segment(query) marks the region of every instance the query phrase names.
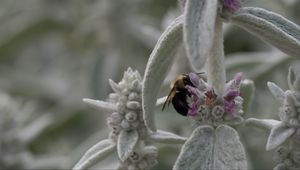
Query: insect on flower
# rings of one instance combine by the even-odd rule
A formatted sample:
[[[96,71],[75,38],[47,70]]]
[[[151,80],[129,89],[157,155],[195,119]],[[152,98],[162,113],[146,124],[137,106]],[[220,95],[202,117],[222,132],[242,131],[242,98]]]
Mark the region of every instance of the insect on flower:
[[[190,108],[187,99],[187,97],[190,97],[191,95],[189,91],[186,88],[187,85],[194,87],[195,87],[195,85],[192,81],[189,75],[190,74],[180,74],[182,75],[178,75],[171,85],[171,91],[170,91],[166,100],[163,106],[162,110],[164,110],[165,106],[170,104],[172,101],[172,104],[175,110],[180,114],[184,116],[187,116],[188,111]],[[200,77],[199,75],[203,74],[203,72],[199,73],[196,73],[196,75]]]

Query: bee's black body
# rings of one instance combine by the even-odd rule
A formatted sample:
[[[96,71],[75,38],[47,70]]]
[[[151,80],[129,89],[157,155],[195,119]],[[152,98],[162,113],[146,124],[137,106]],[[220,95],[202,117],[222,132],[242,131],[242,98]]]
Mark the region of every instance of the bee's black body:
[[[185,87],[187,85],[194,86],[190,79],[188,75],[184,74],[185,75],[179,75],[176,79],[171,90],[165,103],[163,107],[164,110],[164,108],[166,103],[169,105],[171,101],[175,110],[180,114],[186,117],[189,109],[189,106],[187,101],[187,97],[191,95]]]

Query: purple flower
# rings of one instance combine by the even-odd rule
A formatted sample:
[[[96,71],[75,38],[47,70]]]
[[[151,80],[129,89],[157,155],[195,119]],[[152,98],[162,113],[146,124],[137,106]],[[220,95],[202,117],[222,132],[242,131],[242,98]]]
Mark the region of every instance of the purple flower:
[[[231,115],[235,112],[236,108],[234,99],[238,96],[240,95],[240,91],[238,90],[231,90],[229,91],[223,96],[224,100],[224,108],[225,112],[231,114]]]
[[[223,4],[224,8],[225,8],[232,13],[233,13],[238,10],[241,6],[240,4],[240,0],[223,0]]]
[[[198,114],[199,106],[197,102],[193,102],[191,107],[189,108],[188,112],[188,116],[192,116],[193,117],[197,115]]]
[[[239,87],[243,78],[243,73],[239,72],[241,73],[237,73],[234,78],[235,85],[238,87]]]
[[[195,87],[199,87],[199,83],[200,77],[195,73],[192,72],[188,74],[188,76],[190,80]]]

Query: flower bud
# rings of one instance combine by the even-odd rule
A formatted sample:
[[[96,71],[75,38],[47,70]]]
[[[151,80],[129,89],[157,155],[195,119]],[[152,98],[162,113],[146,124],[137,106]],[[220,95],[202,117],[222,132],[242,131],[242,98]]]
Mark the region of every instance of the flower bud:
[[[294,107],[289,105],[287,105],[283,106],[280,110],[280,112],[284,112],[281,114],[285,114],[287,118],[291,118],[296,116],[296,112]]]
[[[138,162],[141,158],[140,154],[139,154],[135,151],[134,151],[130,154],[129,159],[133,162]]]
[[[293,118],[289,120],[289,126],[294,127],[295,127],[299,126],[299,122],[298,119],[294,118]]]
[[[294,162],[300,164],[300,151],[294,151],[292,155],[292,158]]]
[[[141,170],[143,170],[147,168],[148,166],[147,162],[145,161],[147,160],[142,160],[137,163],[137,167]]]
[[[287,168],[285,164],[283,163],[279,163],[281,164],[277,164],[273,169],[274,170],[286,170]]]
[[[125,104],[122,102],[117,102],[116,105],[117,111],[120,113],[124,113],[125,108]]]
[[[222,106],[216,105],[218,106],[215,106],[212,110],[212,115],[213,115],[215,119],[218,119],[222,118],[223,114],[224,116],[224,110]]]
[[[292,167],[293,165],[293,164],[292,160],[288,159],[286,159],[283,161],[287,168],[288,167]]]
[[[289,153],[289,152],[288,148],[284,146],[281,146],[277,148],[274,155],[273,159],[277,162],[281,162],[287,158]]]
[[[199,109],[199,114],[202,119],[208,118],[209,116],[209,110],[203,105],[201,105]]]
[[[293,138],[296,143],[300,144],[300,129],[297,129],[296,133],[295,133]]]
[[[128,107],[126,108],[133,109],[138,109],[140,107],[140,103],[136,101],[128,101],[126,105]]]
[[[127,113],[126,113],[125,117],[127,121],[128,120],[130,122],[132,122],[136,120],[137,119],[137,115],[136,112],[132,111],[131,111]]]
[[[132,101],[133,100],[138,100],[139,98],[139,97],[138,93],[134,92],[133,92],[129,94],[128,99],[128,100]]]
[[[121,126],[123,129],[129,129],[130,127],[130,123],[126,120],[124,119],[123,121],[122,119]]]

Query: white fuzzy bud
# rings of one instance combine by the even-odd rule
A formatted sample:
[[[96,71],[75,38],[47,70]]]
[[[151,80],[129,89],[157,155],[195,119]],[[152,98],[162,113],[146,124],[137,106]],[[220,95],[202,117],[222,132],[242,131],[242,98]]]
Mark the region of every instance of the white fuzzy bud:
[[[208,118],[209,116],[209,111],[205,106],[201,105],[199,109],[199,114],[202,119]]]
[[[121,127],[125,129],[129,129],[130,127],[130,123],[126,120],[122,120],[121,125]]]
[[[128,100],[132,100],[130,101],[134,100],[138,100],[139,98],[139,97],[138,93],[134,92],[133,92],[129,94],[128,99]]]
[[[300,126],[299,125],[299,121],[295,118],[291,118],[289,121],[289,126],[294,127]]]
[[[132,111],[131,111],[127,113],[126,113],[125,117],[127,121],[128,120],[130,122],[132,122],[136,120],[137,119],[137,115],[136,112]]]
[[[140,154],[138,154],[138,153],[134,151],[134,152],[131,153],[129,157],[129,159],[133,162],[138,162],[141,158]]]
[[[280,147],[276,149],[273,159],[277,162],[281,162],[287,158],[290,151],[289,151],[287,147],[283,146],[280,146]]]
[[[126,108],[132,109],[136,109],[140,108],[140,103],[136,101],[128,101],[126,105],[128,107]]]
[[[281,163],[277,165],[272,169],[275,170],[286,170],[287,168],[285,164],[283,163]]]
[[[215,106],[212,110],[212,115],[213,115],[215,119],[219,119],[222,118],[223,114],[224,116],[224,110],[222,106],[217,106],[219,105]]]

